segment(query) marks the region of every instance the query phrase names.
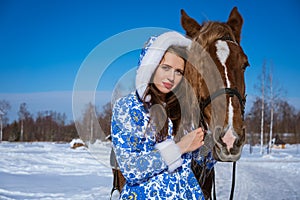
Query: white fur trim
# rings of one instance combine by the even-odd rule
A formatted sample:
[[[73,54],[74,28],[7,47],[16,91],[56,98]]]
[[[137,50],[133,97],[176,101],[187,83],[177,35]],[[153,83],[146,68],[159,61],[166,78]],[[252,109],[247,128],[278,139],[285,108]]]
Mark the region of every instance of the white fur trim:
[[[170,173],[174,171],[176,169],[181,166],[183,161],[182,161],[180,148],[179,147],[173,140],[169,139],[155,145],[155,148],[159,150],[162,157],[165,162],[168,166],[168,170]]]
[[[140,98],[143,98],[145,90],[147,86],[150,81],[150,79],[156,68],[160,62],[166,50],[172,45],[182,46],[187,47],[189,48],[191,44],[191,40],[180,34],[174,31],[170,31],[162,34],[156,38],[156,39],[153,43],[148,49],[146,53],[142,59],[140,65],[137,70],[136,81],[136,88]]]
[[[178,159],[174,162],[168,166],[168,172],[171,173],[175,171],[175,170],[181,166],[182,166],[183,162],[184,161],[180,158],[181,159]]]

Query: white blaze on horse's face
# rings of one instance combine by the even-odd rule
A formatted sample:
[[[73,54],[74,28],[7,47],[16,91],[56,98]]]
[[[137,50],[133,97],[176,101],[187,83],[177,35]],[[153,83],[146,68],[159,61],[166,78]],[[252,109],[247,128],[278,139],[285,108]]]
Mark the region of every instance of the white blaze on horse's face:
[[[218,40],[216,43],[217,53],[216,51],[219,61],[220,59],[221,64],[226,67],[225,65],[226,61],[230,54],[230,50],[228,46],[226,41]],[[227,71],[226,72],[227,74]]]
[[[217,56],[220,61],[220,62],[224,68],[225,76],[226,80],[225,81],[225,88],[230,88],[231,86],[231,84],[228,75],[228,70],[226,65],[226,61],[228,58],[230,54],[230,50],[226,41],[218,40],[216,43],[217,53],[216,51]],[[227,131],[226,131],[224,136],[222,138],[223,142],[226,144],[228,152],[229,152],[231,148],[233,148],[234,141],[237,139],[236,134],[233,129],[233,107],[231,97],[229,99],[228,112],[227,116],[228,120],[228,125],[226,128]]]

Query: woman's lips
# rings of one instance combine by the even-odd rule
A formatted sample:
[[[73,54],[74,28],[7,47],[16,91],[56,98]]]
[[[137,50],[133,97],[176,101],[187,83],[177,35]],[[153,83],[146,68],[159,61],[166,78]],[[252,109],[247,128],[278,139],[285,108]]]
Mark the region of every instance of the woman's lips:
[[[164,87],[170,90],[173,86],[173,84],[165,82],[163,82]]]

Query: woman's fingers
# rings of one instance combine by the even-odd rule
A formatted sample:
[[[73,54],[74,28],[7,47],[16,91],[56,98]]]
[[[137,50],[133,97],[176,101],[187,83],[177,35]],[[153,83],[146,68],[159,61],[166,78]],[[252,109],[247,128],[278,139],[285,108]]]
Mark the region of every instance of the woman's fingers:
[[[204,133],[201,127],[195,130],[196,132],[196,134],[198,138],[196,138],[200,140],[200,141],[204,140]]]
[[[188,152],[193,151],[200,147],[204,144],[204,133],[202,129],[203,128],[198,128],[185,135],[178,143],[178,144],[180,148],[182,153],[184,153]]]

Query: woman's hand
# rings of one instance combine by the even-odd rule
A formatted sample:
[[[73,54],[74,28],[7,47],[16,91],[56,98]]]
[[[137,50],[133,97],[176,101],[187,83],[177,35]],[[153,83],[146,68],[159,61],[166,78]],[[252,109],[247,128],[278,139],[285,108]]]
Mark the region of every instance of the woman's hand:
[[[203,128],[199,128],[192,131],[186,135],[182,137],[180,141],[176,144],[179,146],[181,153],[182,154],[189,152],[191,152],[197,149],[204,144],[204,133],[202,129]]]

